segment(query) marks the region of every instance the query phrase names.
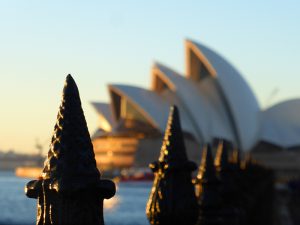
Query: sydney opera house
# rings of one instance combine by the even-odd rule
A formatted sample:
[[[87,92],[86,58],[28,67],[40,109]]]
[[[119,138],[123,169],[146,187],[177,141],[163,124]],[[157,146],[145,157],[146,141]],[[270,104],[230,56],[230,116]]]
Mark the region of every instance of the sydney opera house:
[[[244,152],[252,151],[255,156],[274,167],[281,167],[287,170],[295,170],[300,161],[297,150],[300,145],[300,100],[292,100],[283,102],[266,109],[261,109],[253,92],[238,70],[223,57],[211,49],[197,42],[186,40],[185,45],[186,68],[184,75],[160,63],[156,63],[152,66],[151,73],[152,81],[148,89],[128,85],[112,84],[107,87],[111,98],[109,103],[92,102],[98,114],[100,122],[99,127],[93,137],[93,142],[97,160],[103,169],[137,167],[145,167],[158,156],[170,106],[174,104],[178,106],[187,149],[190,159],[199,162],[201,154],[201,147],[207,143],[212,143],[219,138],[227,140]],[[279,166],[278,159],[282,159]]]

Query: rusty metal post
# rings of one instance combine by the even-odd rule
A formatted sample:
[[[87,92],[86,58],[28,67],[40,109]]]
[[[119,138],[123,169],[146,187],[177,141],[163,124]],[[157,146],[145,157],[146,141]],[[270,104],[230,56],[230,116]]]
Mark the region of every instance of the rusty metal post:
[[[37,220],[36,225],[100,225],[104,224],[103,217],[103,199],[112,197],[115,193],[115,184],[109,180],[101,180],[99,172],[97,168],[93,148],[82,108],[78,90],[76,85],[72,77],[68,74],[63,91],[62,102],[58,114],[53,136],[47,158],[45,162],[41,179],[30,181],[25,188],[26,195],[30,198],[38,198]]]
[[[195,225],[198,215],[198,209],[197,200],[195,194],[194,186],[191,179],[191,172],[197,168],[196,164],[188,160],[179,118],[179,113],[177,107],[173,106],[170,111],[168,122],[159,159],[157,162],[150,164],[150,167],[155,174],[154,182],[146,208],[146,213],[149,220],[152,225]]]
[[[199,217],[196,225],[223,225],[224,223],[222,216],[222,201],[220,193],[221,181],[217,178],[212,155],[210,144],[203,149],[201,162],[198,174],[195,183],[196,190],[198,190],[197,195],[200,210],[199,211]]]

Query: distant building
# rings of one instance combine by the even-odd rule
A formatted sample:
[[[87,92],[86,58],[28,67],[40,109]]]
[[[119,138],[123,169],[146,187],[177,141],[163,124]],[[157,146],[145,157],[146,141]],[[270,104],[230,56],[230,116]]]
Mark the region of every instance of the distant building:
[[[92,103],[98,113],[100,121],[99,130],[93,135],[93,142],[97,160],[103,169],[116,168],[125,168],[133,166],[144,167],[158,156],[170,106],[174,104],[179,107],[182,127],[185,134],[185,140],[190,159],[199,162],[202,146],[207,143],[211,143],[218,138],[226,139],[245,152],[265,147],[276,149],[297,148],[300,144],[300,100],[287,101],[262,111],[254,94],[249,86],[238,71],[226,60],[214,51],[201,44],[190,40],[185,41],[186,68],[185,76],[160,63],[155,63],[152,68],[152,81],[149,89],[126,85],[116,84],[109,85],[110,103]]]
[[[41,155],[33,154],[25,154],[17,153],[12,150],[8,150],[10,151],[4,152],[0,151],[0,171],[14,171],[16,168],[21,166],[26,167],[40,167],[44,159],[43,158]]]

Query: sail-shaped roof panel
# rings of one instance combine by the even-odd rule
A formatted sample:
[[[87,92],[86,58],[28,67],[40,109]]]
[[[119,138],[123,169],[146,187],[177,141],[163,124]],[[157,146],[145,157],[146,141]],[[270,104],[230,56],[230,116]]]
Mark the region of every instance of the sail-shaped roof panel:
[[[196,139],[204,141],[204,143],[208,143],[210,140],[209,132],[207,132],[209,128],[209,124],[206,119],[209,114],[208,107],[205,102],[199,94],[196,87],[189,80],[182,76],[178,73],[164,65],[160,63],[155,63],[153,67],[152,80],[152,89],[155,91],[160,91],[159,81],[158,77],[165,82],[166,86],[173,91],[178,98],[184,110],[188,115],[188,117],[195,130],[195,137]]]
[[[103,130],[107,131],[111,131],[113,126],[114,126],[115,122],[113,118],[111,109],[110,104],[106,103],[98,102],[91,102],[92,106],[93,105],[97,112],[99,116],[100,122],[100,126]]]
[[[149,122],[152,126],[160,130],[160,131],[164,131],[166,125],[168,114],[169,109],[171,105],[163,99],[156,93],[152,91],[138,87],[126,85],[116,84],[109,85],[109,90],[111,94],[115,93],[122,97],[126,98]],[[116,111],[119,106],[112,99],[112,108]]]
[[[207,76],[211,76],[216,77],[220,94],[224,97],[223,101],[230,115],[231,119],[235,126],[235,130],[240,146],[243,150],[250,150],[257,140],[258,125],[259,107],[258,103],[252,91],[246,82],[235,68],[221,56],[215,52],[201,44],[190,40],[186,41],[187,60],[192,60],[191,62],[187,62],[187,77],[195,81],[200,81]],[[197,67],[190,67],[195,64],[194,60],[198,60]],[[199,76],[197,78],[197,72]]]
[[[277,104],[261,112],[261,124],[260,139],[279,146],[286,148],[300,146],[300,103],[300,99],[292,99],[294,100],[285,101]]]
[[[216,137],[223,138],[231,141],[235,144],[235,139],[232,133],[231,125],[227,122],[226,115],[225,117],[220,114],[220,112],[225,110],[217,107],[223,107],[220,104],[215,107],[211,104],[210,100],[211,96],[207,96],[207,92],[203,92],[196,83],[191,80],[186,78],[173,70],[159,63],[156,63],[153,68],[152,79],[152,89],[156,91],[160,92],[162,88],[167,87],[172,90],[179,99],[191,122],[194,126],[196,131],[196,138],[202,143],[210,143],[212,139]],[[207,87],[209,83],[204,83]],[[206,88],[214,88],[210,86]]]

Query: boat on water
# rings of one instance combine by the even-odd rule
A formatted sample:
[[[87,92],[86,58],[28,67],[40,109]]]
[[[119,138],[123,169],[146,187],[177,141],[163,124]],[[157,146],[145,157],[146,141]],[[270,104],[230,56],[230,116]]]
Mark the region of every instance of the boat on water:
[[[127,170],[123,170],[120,175],[119,178],[119,182],[130,182],[139,181],[137,182],[144,181],[153,181],[154,177],[153,173],[151,172],[149,168],[135,168],[133,169]]]

